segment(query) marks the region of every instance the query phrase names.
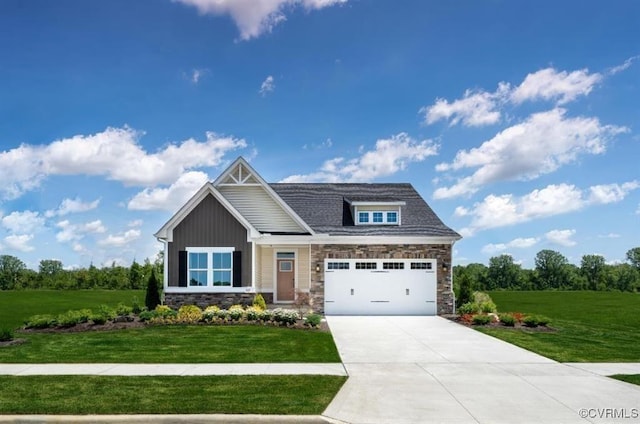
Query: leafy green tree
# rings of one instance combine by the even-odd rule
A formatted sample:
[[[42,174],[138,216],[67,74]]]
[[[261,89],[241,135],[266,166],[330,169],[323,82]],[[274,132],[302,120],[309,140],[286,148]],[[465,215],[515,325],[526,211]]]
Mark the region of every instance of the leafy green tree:
[[[568,272],[567,267],[568,261],[566,257],[560,253],[552,250],[545,249],[538,252],[535,258],[535,267],[538,286],[539,289],[545,289],[549,288],[556,289],[563,288],[568,285]]]
[[[462,273],[459,278],[458,291],[456,298],[456,307],[458,307],[473,300],[473,283],[470,276],[466,273]]]
[[[631,249],[626,252],[626,257],[630,264],[638,270],[640,271],[640,247],[636,247]]]
[[[606,264],[604,256],[591,254],[582,256],[580,270],[582,275],[586,278],[587,284],[587,288],[590,290],[601,290],[606,287],[605,280],[606,276],[605,271]]]
[[[490,262],[487,274],[487,281],[490,286],[489,289],[506,289],[521,288],[521,266],[513,261],[513,257],[507,254],[503,254],[498,256],[490,258]]]
[[[149,279],[147,286],[145,298],[145,304],[148,310],[153,310],[157,306],[161,304],[159,283],[156,276],[155,270],[153,270]]]
[[[136,290],[134,289],[139,289],[143,287],[144,281],[144,269],[134,260],[129,271],[129,278],[130,288]]]
[[[0,255],[0,290],[7,290],[19,288],[19,282],[23,273],[26,269],[26,265],[18,258],[10,255]]]

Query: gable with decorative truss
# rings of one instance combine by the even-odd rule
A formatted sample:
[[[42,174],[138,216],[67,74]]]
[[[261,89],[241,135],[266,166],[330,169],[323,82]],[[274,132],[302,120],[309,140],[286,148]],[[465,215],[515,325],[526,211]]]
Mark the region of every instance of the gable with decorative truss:
[[[213,185],[237,211],[259,231],[263,233],[280,234],[305,234],[314,233],[311,229],[269,186],[262,178],[241,156],[214,181]]]

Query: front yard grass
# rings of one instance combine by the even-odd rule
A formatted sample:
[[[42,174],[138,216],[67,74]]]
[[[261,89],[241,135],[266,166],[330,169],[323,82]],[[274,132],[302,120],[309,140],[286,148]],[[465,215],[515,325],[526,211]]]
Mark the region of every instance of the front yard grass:
[[[0,348],[0,363],[237,363],[340,362],[340,358],[330,333],[314,330],[305,330],[255,325],[172,325],[168,326],[152,326],[134,329],[107,331],[92,331],[73,333],[16,333],[16,337],[27,339],[27,343]]]
[[[186,377],[166,376],[125,377],[109,376],[0,376],[0,414],[77,414],[236,414],[321,414],[346,380],[345,376],[190,376]]]
[[[640,316],[637,312],[640,308],[640,295],[633,293],[579,291],[575,292],[559,292],[549,291],[537,292],[495,291],[489,293],[501,312],[519,312],[544,315],[552,319],[550,325],[558,331],[552,332],[542,332],[516,331],[505,328],[476,328],[480,331],[560,362],[640,362]]]
[[[609,376],[612,378],[637,385],[640,385],[640,375],[636,374],[634,375],[617,375]]]

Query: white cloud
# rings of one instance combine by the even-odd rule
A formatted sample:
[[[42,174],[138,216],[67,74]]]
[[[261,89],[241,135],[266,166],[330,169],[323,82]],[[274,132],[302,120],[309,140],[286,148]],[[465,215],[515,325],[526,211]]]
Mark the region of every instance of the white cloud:
[[[266,32],[270,32],[278,23],[286,20],[285,11],[299,5],[308,10],[316,10],[345,2],[348,0],[173,0],[184,4],[196,7],[201,14],[224,15],[230,15],[240,31],[240,38],[246,40],[257,37]]]
[[[56,210],[50,210],[46,211],[45,216],[49,218],[56,216],[63,216],[72,213],[79,213],[84,212],[95,209],[99,206],[100,199],[90,202],[84,202],[79,198],[77,197],[74,199],[65,198]]]
[[[433,198],[440,199],[472,194],[484,185],[498,181],[511,180],[531,180],[541,175],[553,172],[563,165],[573,162],[582,154],[599,154],[603,153],[612,137],[628,130],[627,128],[601,124],[597,118],[586,118],[582,117],[568,118],[564,109],[557,108],[549,111],[533,114],[525,121],[504,130],[478,147],[468,150],[459,150],[452,163],[441,163],[436,166],[437,171],[457,171],[462,169],[477,168],[475,172],[469,176],[460,177],[452,187],[442,187],[435,190]]]
[[[617,184],[599,185],[590,187],[590,201],[593,203],[605,204],[618,202],[624,199],[628,193],[640,187],[640,182],[636,181],[632,181],[622,184]]]
[[[134,196],[129,202],[127,208],[133,210],[161,210],[174,211],[178,209],[208,181],[208,175],[202,172],[196,171],[192,171],[182,175],[170,186],[165,188],[145,189]]]
[[[127,223],[127,226],[132,228],[137,227],[139,227],[143,225],[143,220],[139,219],[135,220],[134,220]]]
[[[576,99],[577,97],[588,95],[596,84],[600,82],[603,78],[601,74],[597,73],[590,74],[587,69],[577,70],[569,73],[565,71],[559,72],[553,68],[547,68],[527,75],[524,80],[511,94],[511,101],[517,104],[525,101],[542,100],[557,100],[557,104],[565,104]]]
[[[604,234],[597,236],[600,238],[612,238],[610,239],[620,238],[621,236],[620,234],[614,233],[607,233],[609,234]]]
[[[494,254],[499,252],[504,251],[510,248],[526,248],[534,246],[540,239],[534,238],[517,238],[507,243],[491,244],[486,245],[481,249],[483,253],[488,254]]]
[[[573,229],[569,230],[553,230],[546,233],[545,236],[547,240],[555,244],[567,247],[572,247],[578,243],[570,239],[575,235],[576,231]]]
[[[29,235],[25,234],[19,235],[13,234],[8,236],[4,240],[8,248],[19,251],[24,252],[29,252],[34,250],[35,248],[28,243],[33,239],[34,236],[30,234]]]
[[[620,201],[633,189],[639,187],[635,182],[620,184],[619,187],[627,187],[626,191],[614,198],[608,197],[603,198],[591,195],[593,187],[583,191],[572,185],[564,184],[550,185],[542,189],[537,189],[521,197],[516,197],[510,194],[498,196],[493,194],[486,197],[483,201],[475,203],[472,208],[460,208],[465,214],[457,216],[470,216],[472,220],[470,225],[460,231],[462,235],[470,236],[480,230],[514,225],[532,220],[576,211],[588,206]]]
[[[427,107],[423,107],[419,112],[425,114],[425,120],[426,124],[432,124],[442,119],[447,120],[451,126],[461,123],[466,126],[480,126],[494,124],[500,121],[501,116],[501,112],[495,109],[499,106],[500,98],[504,96],[503,91],[508,87],[502,83],[496,93],[490,93],[483,91],[473,91],[469,90],[465,91],[463,98],[450,103],[445,99],[437,99],[434,105]]]
[[[629,58],[624,62],[620,65],[615,66],[609,69],[608,68],[607,74],[610,75],[614,75],[627,69],[632,65],[634,61],[638,60],[640,58],[640,54],[639,56],[634,56]]]
[[[153,153],[146,152],[138,142],[141,133],[127,127],[122,128],[109,128],[100,133],[87,136],[81,135],[57,141],[45,146],[30,146],[24,145],[8,151],[0,151],[0,179],[3,183],[0,192],[7,198],[19,197],[23,192],[34,189],[49,175],[79,175],[102,176],[129,186],[150,186],[171,183],[188,170],[196,168],[218,166],[227,152],[246,147],[246,141],[229,137],[221,137],[211,132],[206,132],[206,140],[202,142],[190,139],[174,144],[167,145],[163,149]]]
[[[187,79],[193,84],[196,85],[201,81],[202,77],[209,73],[209,69],[200,69],[196,68],[191,70],[190,74],[186,75]]]
[[[450,102],[446,99],[438,98],[433,105],[421,108],[419,112],[425,114],[424,122],[429,125],[441,120],[449,121],[449,125],[482,126],[498,123],[502,117],[502,107],[507,104],[518,105],[526,101],[555,100],[557,105],[562,105],[574,100],[578,97],[588,95],[597,83],[603,79],[602,75],[598,73],[591,74],[586,69],[570,72],[557,70],[553,68],[547,68],[528,74],[519,86],[513,87],[508,82],[499,82],[498,87],[493,93],[482,90],[466,90],[462,98]]]
[[[274,91],[275,87],[275,84],[273,76],[269,75],[262,83],[259,92],[263,97],[270,93]]]
[[[380,177],[388,176],[405,169],[409,163],[422,161],[429,157],[437,154],[439,146],[430,140],[417,141],[405,133],[400,133],[388,139],[381,139],[376,142],[375,149],[364,152],[358,158],[347,160],[341,157],[326,160],[318,172],[302,175],[293,175],[286,178],[281,182],[355,182],[370,181]]]
[[[38,212],[30,211],[25,211],[21,212],[15,211],[4,217],[3,216],[1,222],[4,227],[13,233],[31,233],[41,228],[44,224],[44,219]]]
[[[85,237],[86,234],[100,234],[106,232],[106,229],[101,220],[96,220],[82,224],[72,224],[69,220],[64,220],[57,223],[56,226],[61,229],[56,235],[56,240],[59,242],[65,242],[78,241]]]
[[[134,241],[140,237],[141,231],[137,229],[132,229],[117,235],[108,235],[108,237],[102,240],[98,241],[98,244],[102,246],[117,247],[121,247],[126,245]]]

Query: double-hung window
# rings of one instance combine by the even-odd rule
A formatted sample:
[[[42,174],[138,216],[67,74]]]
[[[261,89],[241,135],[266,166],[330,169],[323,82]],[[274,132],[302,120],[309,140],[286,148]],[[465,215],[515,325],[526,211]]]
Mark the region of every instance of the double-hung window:
[[[188,287],[232,287],[233,283],[233,248],[192,248],[188,249]]]

